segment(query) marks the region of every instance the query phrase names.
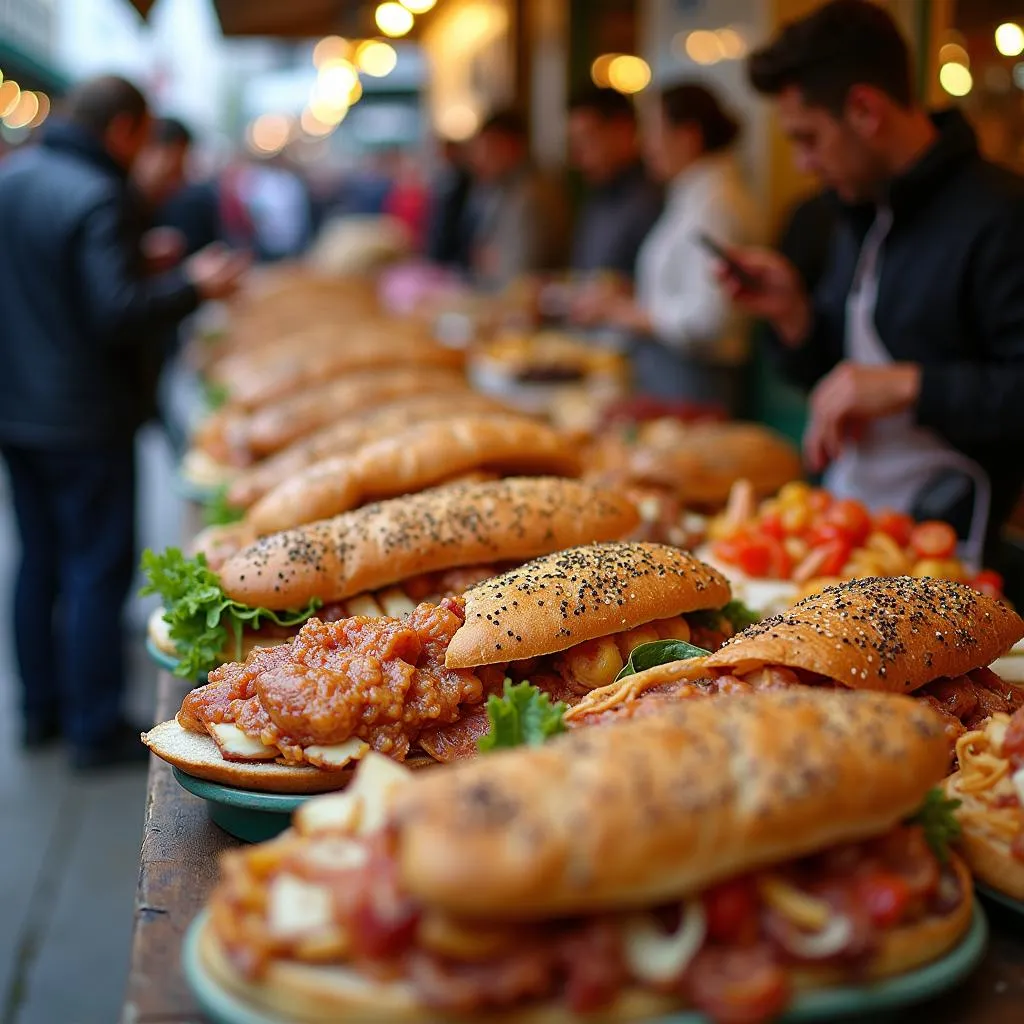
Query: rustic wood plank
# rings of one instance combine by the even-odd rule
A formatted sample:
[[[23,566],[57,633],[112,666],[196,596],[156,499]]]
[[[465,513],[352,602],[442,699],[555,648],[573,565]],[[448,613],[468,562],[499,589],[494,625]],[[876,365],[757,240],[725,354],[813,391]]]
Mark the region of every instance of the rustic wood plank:
[[[206,900],[216,880],[220,852],[240,844],[209,820],[203,801],[184,791],[174,779],[169,765],[153,757],[151,762],[136,904],[131,966],[123,1018],[124,1024],[184,1024],[203,1020],[187,987],[181,971],[180,952],[185,931]],[[174,715],[188,685],[161,672],[158,695],[158,721]]]

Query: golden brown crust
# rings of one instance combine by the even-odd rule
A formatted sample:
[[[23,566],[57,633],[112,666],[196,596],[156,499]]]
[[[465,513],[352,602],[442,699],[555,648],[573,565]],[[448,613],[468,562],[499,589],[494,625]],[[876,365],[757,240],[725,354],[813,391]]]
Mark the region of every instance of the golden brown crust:
[[[225,594],[248,605],[276,608],[300,607],[314,597],[330,602],[378,589],[422,573],[499,561],[521,561],[565,547],[624,536],[638,524],[636,509],[626,499],[571,480],[540,477],[448,486],[368,506],[331,519],[263,538],[228,561],[219,573]]]
[[[417,492],[478,468],[507,473],[576,476],[581,465],[573,445],[564,435],[541,423],[521,417],[477,415],[414,425],[391,437],[379,440],[351,452],[315,463],[284,482],[253,505],[245,519],[255,535],[263,535],[338,515],[368,502]]]
[[[722,608],[730,599],[729,583],[720,573],[678,548],[653,543],[603,543],[556,552],[535,560],[476,586],[466,592],[466,623],[454,636],[446,653],[446,664],[453,668],[494,664],[562,651],[587,640],[631,629],[643,624],[697,610]]]
[[[921,702],[895,695],[800,689],[787,692],[681,702],[658,717],[597,729],[578,730],[540,747],[493,754],[420,779],[400,798],[397,809],[400,872],[405,888],[426,904],[468,917],[533,917],[619,906],[648,905],[689,895],[718,880],[828,846],[884,832],[914,810],[949,767],[949,747],[939,715]]]
[[[341,417],[333,414],[331,424],[301,438],[255,465],[238,473],[231,481],[227,494],[229,504],[246,509],[280,483],[318,461],[388,437],[414,424],[448,419],[472,413],[503,413],[509,409],[490,397],[463,390],[448,390],[399,399]]]
[[[851,688],[908,693],[941,677],[955,677],[991,663],[1011,648],[1024,634],[1024,623],[1013,609],[958,582],[929,578],[894,577],[851,580],[806,598],[785,613],[767,618],[732,638],[720,650],[705,658],[661,666],[637,677],[649,686],[698,677],[712,669],[745,672],[769,664],[817,673]]]

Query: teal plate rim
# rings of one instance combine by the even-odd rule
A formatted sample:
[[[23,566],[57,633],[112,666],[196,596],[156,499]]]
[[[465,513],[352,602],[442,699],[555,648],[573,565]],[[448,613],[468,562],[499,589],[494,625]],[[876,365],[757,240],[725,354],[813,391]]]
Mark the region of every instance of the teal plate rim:
[[[177,658],[158,647],[148,635],[145,640],[145,649],[148,657],[161,668],[173,674],[177,668],[179,663]],[[195,678],[196,683],[203,684],[209,681],[207,673],[200,673]]]
[[[1024,902],[1016,899],[995,889],[988,885],[975,879],[974,886],[978,895],[1020,915],[1024,915]]]
[[[987,945],[988,927],[983,910],[975,900],[970,928],[961,943],[946,956],[909,974],[865,986],[837,988],[799,995],[790,1010],[778,1020],[785,1022],[827,1021],[834,1018],[898,1008],[936,995],[953,987],[969,974],[982,958]],[[199,958],[199,935],[209,916],[209,910],[203,910],[188,927],[182,948],[182,965],[187,983],[203,1011],[217,1024],[286,1024],[282,1018],[267,1016],[224,989],[208,976]],[[705,1016],[694,1011],[649,1019],[648,1024],[710,1024]]]
[[[176,766],[172,766],[172,772],[177,782],[187,791],[208,802],[255,812],[279,814],[291,814],[311,797],[306,794],[282,794],[243,789],[199,778],[183,771]]]

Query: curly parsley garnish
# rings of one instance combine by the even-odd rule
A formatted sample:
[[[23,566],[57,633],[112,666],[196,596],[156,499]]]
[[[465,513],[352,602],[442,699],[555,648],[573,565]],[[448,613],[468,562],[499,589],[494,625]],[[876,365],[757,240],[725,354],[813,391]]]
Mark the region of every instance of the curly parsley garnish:
[[[960,800],[946,798],[944,792],[938,788],[933,788],[928,794],[922,806],[909,821],[922,827],[926,841],[939,862],[944,864],[948,861],[950,844],[960,837],[962,829],[954,813],[961,804]]]
[[[552,703],[549,695],[528,682],[514,683],[506,677],[502,697],[491,694],[485,706],[491,726],[489,733],[479,739],[477,745],[481,753],[524,745],[539,746],[551,737],[567,730],[562,718],[567,706],[562,702]]]

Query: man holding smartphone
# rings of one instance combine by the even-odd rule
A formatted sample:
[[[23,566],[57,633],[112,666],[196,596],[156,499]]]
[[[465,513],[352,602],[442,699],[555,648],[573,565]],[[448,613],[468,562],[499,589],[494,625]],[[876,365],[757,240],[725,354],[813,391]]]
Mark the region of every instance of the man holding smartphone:
[[[829,267],[811,296],[794,267],[774,251],[735,249],[728,253],[745,272],[747,281],[722,264],[719,274],[737,303],[773,326],[784,374],[812,390],[804,450],[811,469],[825,471],[825,485],[838,494],[916,514],[940,515],[958,528],[964,557],[977,562],[1010,514],[1024,476],[1024,181],[982,160],[970,127],[956,109],[931,116],[914,100],[909,49],[888,13],[868,0],[835,0],[786,28],[770,45],[750,56],[749,75],[756,90],[775,99],[781,125],[794,146],[798,164],[836,192],[845,209],[831,245]]]

